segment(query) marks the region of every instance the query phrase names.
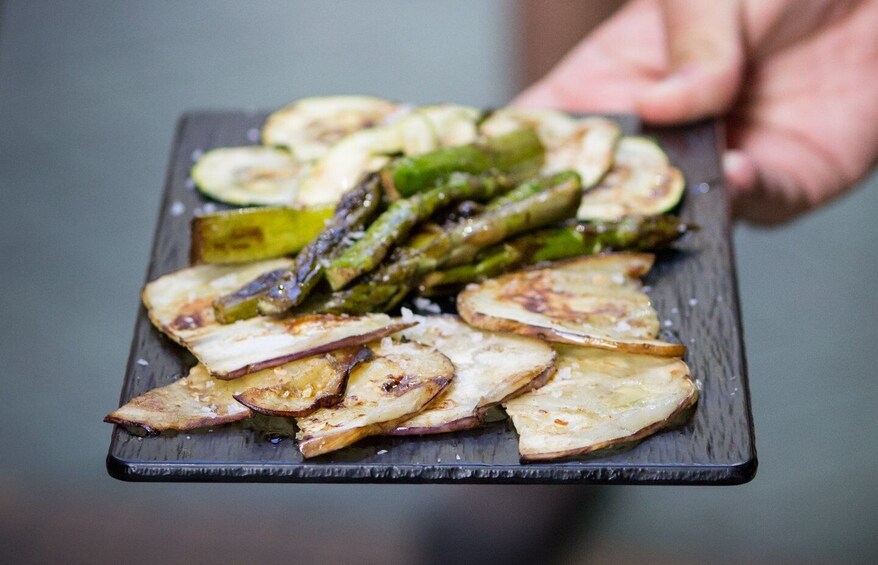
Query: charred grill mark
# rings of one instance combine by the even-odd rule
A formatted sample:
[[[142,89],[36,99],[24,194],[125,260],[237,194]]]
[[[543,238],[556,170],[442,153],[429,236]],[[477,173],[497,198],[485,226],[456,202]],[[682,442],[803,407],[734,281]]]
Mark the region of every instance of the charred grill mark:
[[[213,323],[212,306],[212,300],[208,298],[193,301],[182,306],[181,311],[168,326],[173,331],[189,330],[200,328]]]
[[[294,335],[304,333],[316,329],[326,330],[343,325],[347,322],[347,317],[329,314],[313,314],[290,319],[284,323],[287,332]]]
[[[396,396],[400,396],[410,390],[420,385],[417,379],[407,375],[390,375],[381,386],[381,388],[384,392]]]

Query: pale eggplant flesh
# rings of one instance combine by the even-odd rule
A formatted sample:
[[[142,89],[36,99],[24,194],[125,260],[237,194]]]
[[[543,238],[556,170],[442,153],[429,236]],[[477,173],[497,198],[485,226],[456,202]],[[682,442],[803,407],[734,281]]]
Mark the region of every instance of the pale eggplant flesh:
[[[551,346],[538,339],[478,330],[467,325],[455,316],[414,316],[418,324],[399,333],[406,339],[436,348],[451,360],[455,368],[455,378],[435,399],[420,412],[391,431],[390,435],[424,435],[469,429],[481,425],[489,408],[546,382],[554,370],[555,354]]]
[[[193,367],[187,375],[168,385],[155,388],[133,399],[106,417],[106,422],[142,429],[148,436],[168,431],[187,431],[216,426],[248,419],[256,412],[273,416],[301,416],[341,400],[351,368],[371,357],[371,351],[365,347],[354,347],[298,360],[273,368],[255,372],[235,380],[223,380],[212,377],[206,367],[200,364]]]
[[[454,378],[454,366],[448,358],[434,349],[414,342],[396,343],[387,338],[371,346],[374,356],[372,360],[359,365],[351,371],[345,396],[339,404],[318,410],[308,416],[296,419],[299,429],[297,440],[300,451],[305,458],[314,457],[346,447],[366,437],[386,433],[424,408]]]
[[[292,263],[288,258],[277,259],[237,265],[201,265],[185,268],[163,276],[147,284],[142,291],[142,299],[150,319],[157,328],[178,343],[185,344],[187,339],[208,331],[219,324],[214,316],[213,301],[219,297],[236,291],[244,284],[264,274],[287,267]]]
[[[553,378],[543,387],[503,403],[518,433],[520,457],[524,461],[542,461],[575,457],[629,445],[678,422],[697,402],[698,392],[687,365],[682,360],[636,354],[615,352],[559,344],[557,370]]]
[[[186,340],[184,344],[195,357],[208,368],[213,376],[223,379],[234,379],[253,372],[283,364],[298,359],[370,342],[404,329],[410,325],[396,321],[384,314],[370,314],[359,316],[315,314],[286,318],[260,317],[243,320],[230,324],[212,326],[209,331],[203,332]]]
[[[459,313],[467,323],[483,329],[510,332],[537,337],[551,341],[614,350],[674,357],[683,356],[686,346],[657,340],[659,321],[647,295],[643,292],[639,278],[647,273],[654,261],[654,255],[642,253],[617,253],[561,261],[544,268],[527,270],[509,274],[468,287],[458,295],[457,304]]]

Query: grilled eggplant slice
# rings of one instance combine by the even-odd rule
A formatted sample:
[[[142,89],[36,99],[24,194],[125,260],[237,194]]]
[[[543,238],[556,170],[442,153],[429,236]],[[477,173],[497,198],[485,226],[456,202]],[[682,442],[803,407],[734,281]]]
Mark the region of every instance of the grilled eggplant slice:
[[[310,357],[248,375],[232,382],[243,380],[251,380],[252,374],[271,373],[276,384],[257,385],[233,396],[236,400],[256,412],[272,416],[299,417],[309,414],[317,409],[334,405],[343,398],[350,371],[359,363],[367,361],[372,357],[371,350],[366,347],[355,347]]]
[[[388,339],[371,346],[374,355],[373,359],[354,368],[350,375],[346,393],[342,402],[331,407],[318,410],[309,416],[297,419],[300,430],[297,436],[299,448],[305,458],[317,456],[348,446],[365,437],[380,434],[392,429],[422,409],[450,382],[454,375],[454,366],[448,358],[434,349],[413,342],[395,343]]]
[[[684,193],[685,181],[681,171],[670,164],[667,156],[652,138],[632,136],[622,138],[616,148],[613,167],[599,184],[584,195],[576,216],[582,220],[617,220],[626,216],[645,216],[662,214],[672,209],[678,204]]]
[[[659,328],[658,318],[646,294],[642,292],[639,278],[647,273],[655,259],[652,254],[621,253],[573,259],[556,263],[547,268],[522,271],[472,285],[458,295],[457,309],[466,322],[480,328],[497,331],[508,331],[553,341],[621,351],[675,357],[685,354],[685,346],[656,340]]]
[[[270,371],[263,371],[235,381],[224,381],[213,378],[202,364],[192,368],[188,375],[171,384],[153,389],[135,398],[105,417],[104,421],[128,427],[140,427],[149,435],[172,430],[183,431],[209,427],[247,419],[252,415],[252,411],[235,400],[233,396],[256,383],[265,387],[267,374],[271,376]]]
[[[419,324],[400,333],[406,339],[433,347],[450,359],[455,366],[455,376],[452,382],[418,414],[402,423],[389,433],[393,435],[415,435],[441,433],[478,427],[484,420],[488,409],[531,388],[545,383],[554,371],[555,353],[549,345],[537,339],[477,330],[462,322],[457,316],[445,316],[415,317]]]
[[[363,96],[327,96],[301,99],[275,112],[268,117],[262,129],[262,140],[265,145],[287,147],[299,161],[308,161],[320,158],[336,143],[349,134],[381,124],[390,115],[400,110],[399,104],[378,98]]]
[[[292,202],[310,166],[297,160],[286,150],[272,147],[252,146],[213,149],[203,154],[192,168],[191,176],[199,190],[208,197],[233,205],[284,205]]]
[[[623,446],[640,440],[666,427],[696,403],[698,395],[686,364],[679,360],[645,355],[604,351],[598,349],[559,345],[558,370],[547,385],[503,403],[519,435],[519,452],[523,461],[537,461],[573,457],[604,449]]]
[[[271,260],[239,265],[200,265],[183,269],[161,277],[147,284],[142,293],[142,299],[150,319],[157,328],[182,345],[187,339],[204,332],[217,325],[212,304],[216,298],[234,292],[251,280],[274,270],[288,267],[292,262],[288,259]]]
[[[293,360],[370,342],[406,328],[412,323],[397,322],[383,314],[372,314],[361,316],[340,316],[328,315],[309,315],[291,318],[258,317],[223,325],[214,325],[204,331],[186,338],[183,344],[207,367],[213,376],[223,379],[234,379],[249,373],[283,364]]]
[[[254,411],[281,416],[300,416],[341,400],[350,368],[367,358],[368,348],[356,347],[294,361],[277,367],[256,372],[232,381],[217,379],[211,376],[206,367],[200,364],[192,368],[188,375],[168,385],[154,389],[134,398],[105,418],[106,422],[140,428],[150,435],[166,431],[184,431],[215,426],[250,418]],[[266,405],[272,406],[274,410],[265,409]]]

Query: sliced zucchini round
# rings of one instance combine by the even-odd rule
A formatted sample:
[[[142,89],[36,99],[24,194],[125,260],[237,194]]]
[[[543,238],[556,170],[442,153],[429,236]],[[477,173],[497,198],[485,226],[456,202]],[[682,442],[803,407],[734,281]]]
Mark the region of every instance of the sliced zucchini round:
[[[395,125],[371,128],[352,133],[334,145],[324,156],[315,163],[310,173],[302,183],[296,198],[296,203],[304,206],[337,203],[343,194],[355,186],[364,174],[380,169],[389,159],[386,154],[399,153],[402,144],[401,129]]]
[[[387,116],[395,112],[400,108],[398,104],[378,98],[363,96],[329,96],[305,98],[287,106],[269,116],[262,129],[262,140],[265,145],[287,147],[300,161],[308,161],[322,157],[333,145],[349,134],[367,128],[382,124]]]
[[[667,156],[653,139],[645,137],[633,136],[621,138],[615,153],[613,167],[599,184],[585,193],[576,216],[582,220],[614,220],[627,216],[641,216],[662,214],[674,208],[681,200],[685,187],[685,180],[680,170],[670,164]]]
[[[214,149],[203,154],[192,168],[191,176],[200,191],[211,198],[225,203],[237,205],[284,205],[292,202],[308,167],[294,159],[288,151],[279,148],[256,146],[245,146]]]

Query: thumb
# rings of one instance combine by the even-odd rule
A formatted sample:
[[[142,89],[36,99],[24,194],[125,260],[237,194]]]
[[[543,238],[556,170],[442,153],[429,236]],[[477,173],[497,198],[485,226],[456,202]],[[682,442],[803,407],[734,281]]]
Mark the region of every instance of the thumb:
[[[637,100],[637,109],[644,120],[654,123],[680,123],[723,114],[729,109],[737,96],[741,84],[744,66],[744,48],[741,30],[740,4],[734,0],[720,0],[713,2],[698,0],[662,0],[661,4],[666,36],[669,73],[663,80],[644,90]]]

